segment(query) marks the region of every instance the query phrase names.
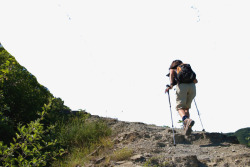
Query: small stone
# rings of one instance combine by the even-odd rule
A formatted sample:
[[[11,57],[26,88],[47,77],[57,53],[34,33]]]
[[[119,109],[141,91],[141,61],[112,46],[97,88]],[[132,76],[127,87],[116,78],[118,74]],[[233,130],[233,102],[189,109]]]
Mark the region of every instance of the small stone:
[[[144,153],[144,156],[147,157],[151,157],[153,156],[149,153]]]
[[[168,129],[167,132],[169,133],[173,133],[173,130],[172,129]],[[175,133],[176,133],[175,129],[174,132]]]
[[[234,161],[236,162],[235,163],[237,164],[241,162],[242,161],[238,159]]]
[[[117,165],[120,165],[125,163],[125,161],[119,161],[114,163]]]
[[[145,134],[144,137],[145,138],[150,138],[150,135],[149,134]]]
[[[158,135],[154,137],[154,140],[158,140],[162,139],[162,136],[160,135]]]
[[[119,165],[119,166],[124,167],[130,167],[134,165],[133,162],[124,162],[124,163]]]
[[[157,142],[156,146],[157,145],[159,147],[165,147],[166,145],[166,144],[161,142]]]
[[[232,151],[233,152],[235,152],[234,148]]]
[[[146,160],[145,157],[144,158],[141,154],[137,154],[139,155],[136,155],[130,158],[132,161],[139,162],[144,162]]]
[[[81,166],[77,164],[75,167],[81,167]]]
[[[217,166],[217,163],[216,163],[210,162],[212,163],[207,163],[208,166],[213,166],[211,167]]]

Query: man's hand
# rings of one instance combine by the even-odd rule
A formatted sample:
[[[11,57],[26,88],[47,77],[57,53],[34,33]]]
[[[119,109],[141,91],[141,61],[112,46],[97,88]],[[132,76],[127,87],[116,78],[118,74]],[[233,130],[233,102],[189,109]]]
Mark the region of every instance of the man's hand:
[[[173,88],[172,84],[171,86],[167,86],[166,90],[165,88],[165,93],[166,93],[171,89]]]

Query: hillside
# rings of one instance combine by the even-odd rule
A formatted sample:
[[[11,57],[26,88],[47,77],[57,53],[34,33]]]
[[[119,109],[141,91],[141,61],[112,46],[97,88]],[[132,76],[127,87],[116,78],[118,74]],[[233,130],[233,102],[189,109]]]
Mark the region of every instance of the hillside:
[[[102,152],[97,151],[92,155],[90,163],[83,165],[88,167],[103,166],[131,167],[150,166],[182,167],[184,166],[188,167],[225,166],[250,166],[250,149],[244,145],[240,144],[235,136],[229,136],[221,133],[193,132],[188,138],[182,134],[182,129],[175,129],[175,134],[176,146],[173,145],[173,138],[172,129],[163,127],[136,122],[124,122],[109,118],[103,118],[93,115],[91,119],[98,120],[106,120],[108,124],[114,132],[112,139],[113,143],[113,147],[109,150]],[[110,158],[110,154],[118,154],[118,158]]]
[[[176,146],[173,145],[173,136],[172,129],[166,127],[162,127],[136,122],[126,122],[115,119],[94,116],[82,111],[73,112],[66,106],[61,98],[54,97],[46,87],[38,83],[37,79],[15,60],[15,58],[2,48],[0,48],[0,166],[48,166],[101,167],[118,166],[122,167],[157,166],[165,167],[192,166],[192,167],[199,166],[203,167],[210,166],[250,166],[249,155],[249,147],[239,144],[239,142],[246,144],[249,140],[249,128],[239,130],[234,133],[230,134],[199,132],[194,132],[191,136],[187,137],[182,134],[182,129],[175,129],[175,136]]]

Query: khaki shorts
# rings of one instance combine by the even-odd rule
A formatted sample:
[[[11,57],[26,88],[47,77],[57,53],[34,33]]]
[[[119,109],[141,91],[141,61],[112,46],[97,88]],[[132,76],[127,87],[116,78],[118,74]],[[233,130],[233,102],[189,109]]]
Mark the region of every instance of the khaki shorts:
[[[191,108],[191,105],[192,101],[196,95],[196,87],[194,83],[184,83],[180,84],[177,84],[176,87],[176,110],[181,109],[187,109]]]

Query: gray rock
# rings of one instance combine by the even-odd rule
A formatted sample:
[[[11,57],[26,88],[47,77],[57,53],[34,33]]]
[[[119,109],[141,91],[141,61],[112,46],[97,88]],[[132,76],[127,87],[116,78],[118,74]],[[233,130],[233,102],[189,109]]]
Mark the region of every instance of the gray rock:
[[[160,142],[158,142],[156,143],[157,147],[165,147],[166,145],[167,144]]]
[[[143,155],[139,154],[137,155],[135,155],[130,158],[132,161],[137,162],[144,162],[146,159]]]

